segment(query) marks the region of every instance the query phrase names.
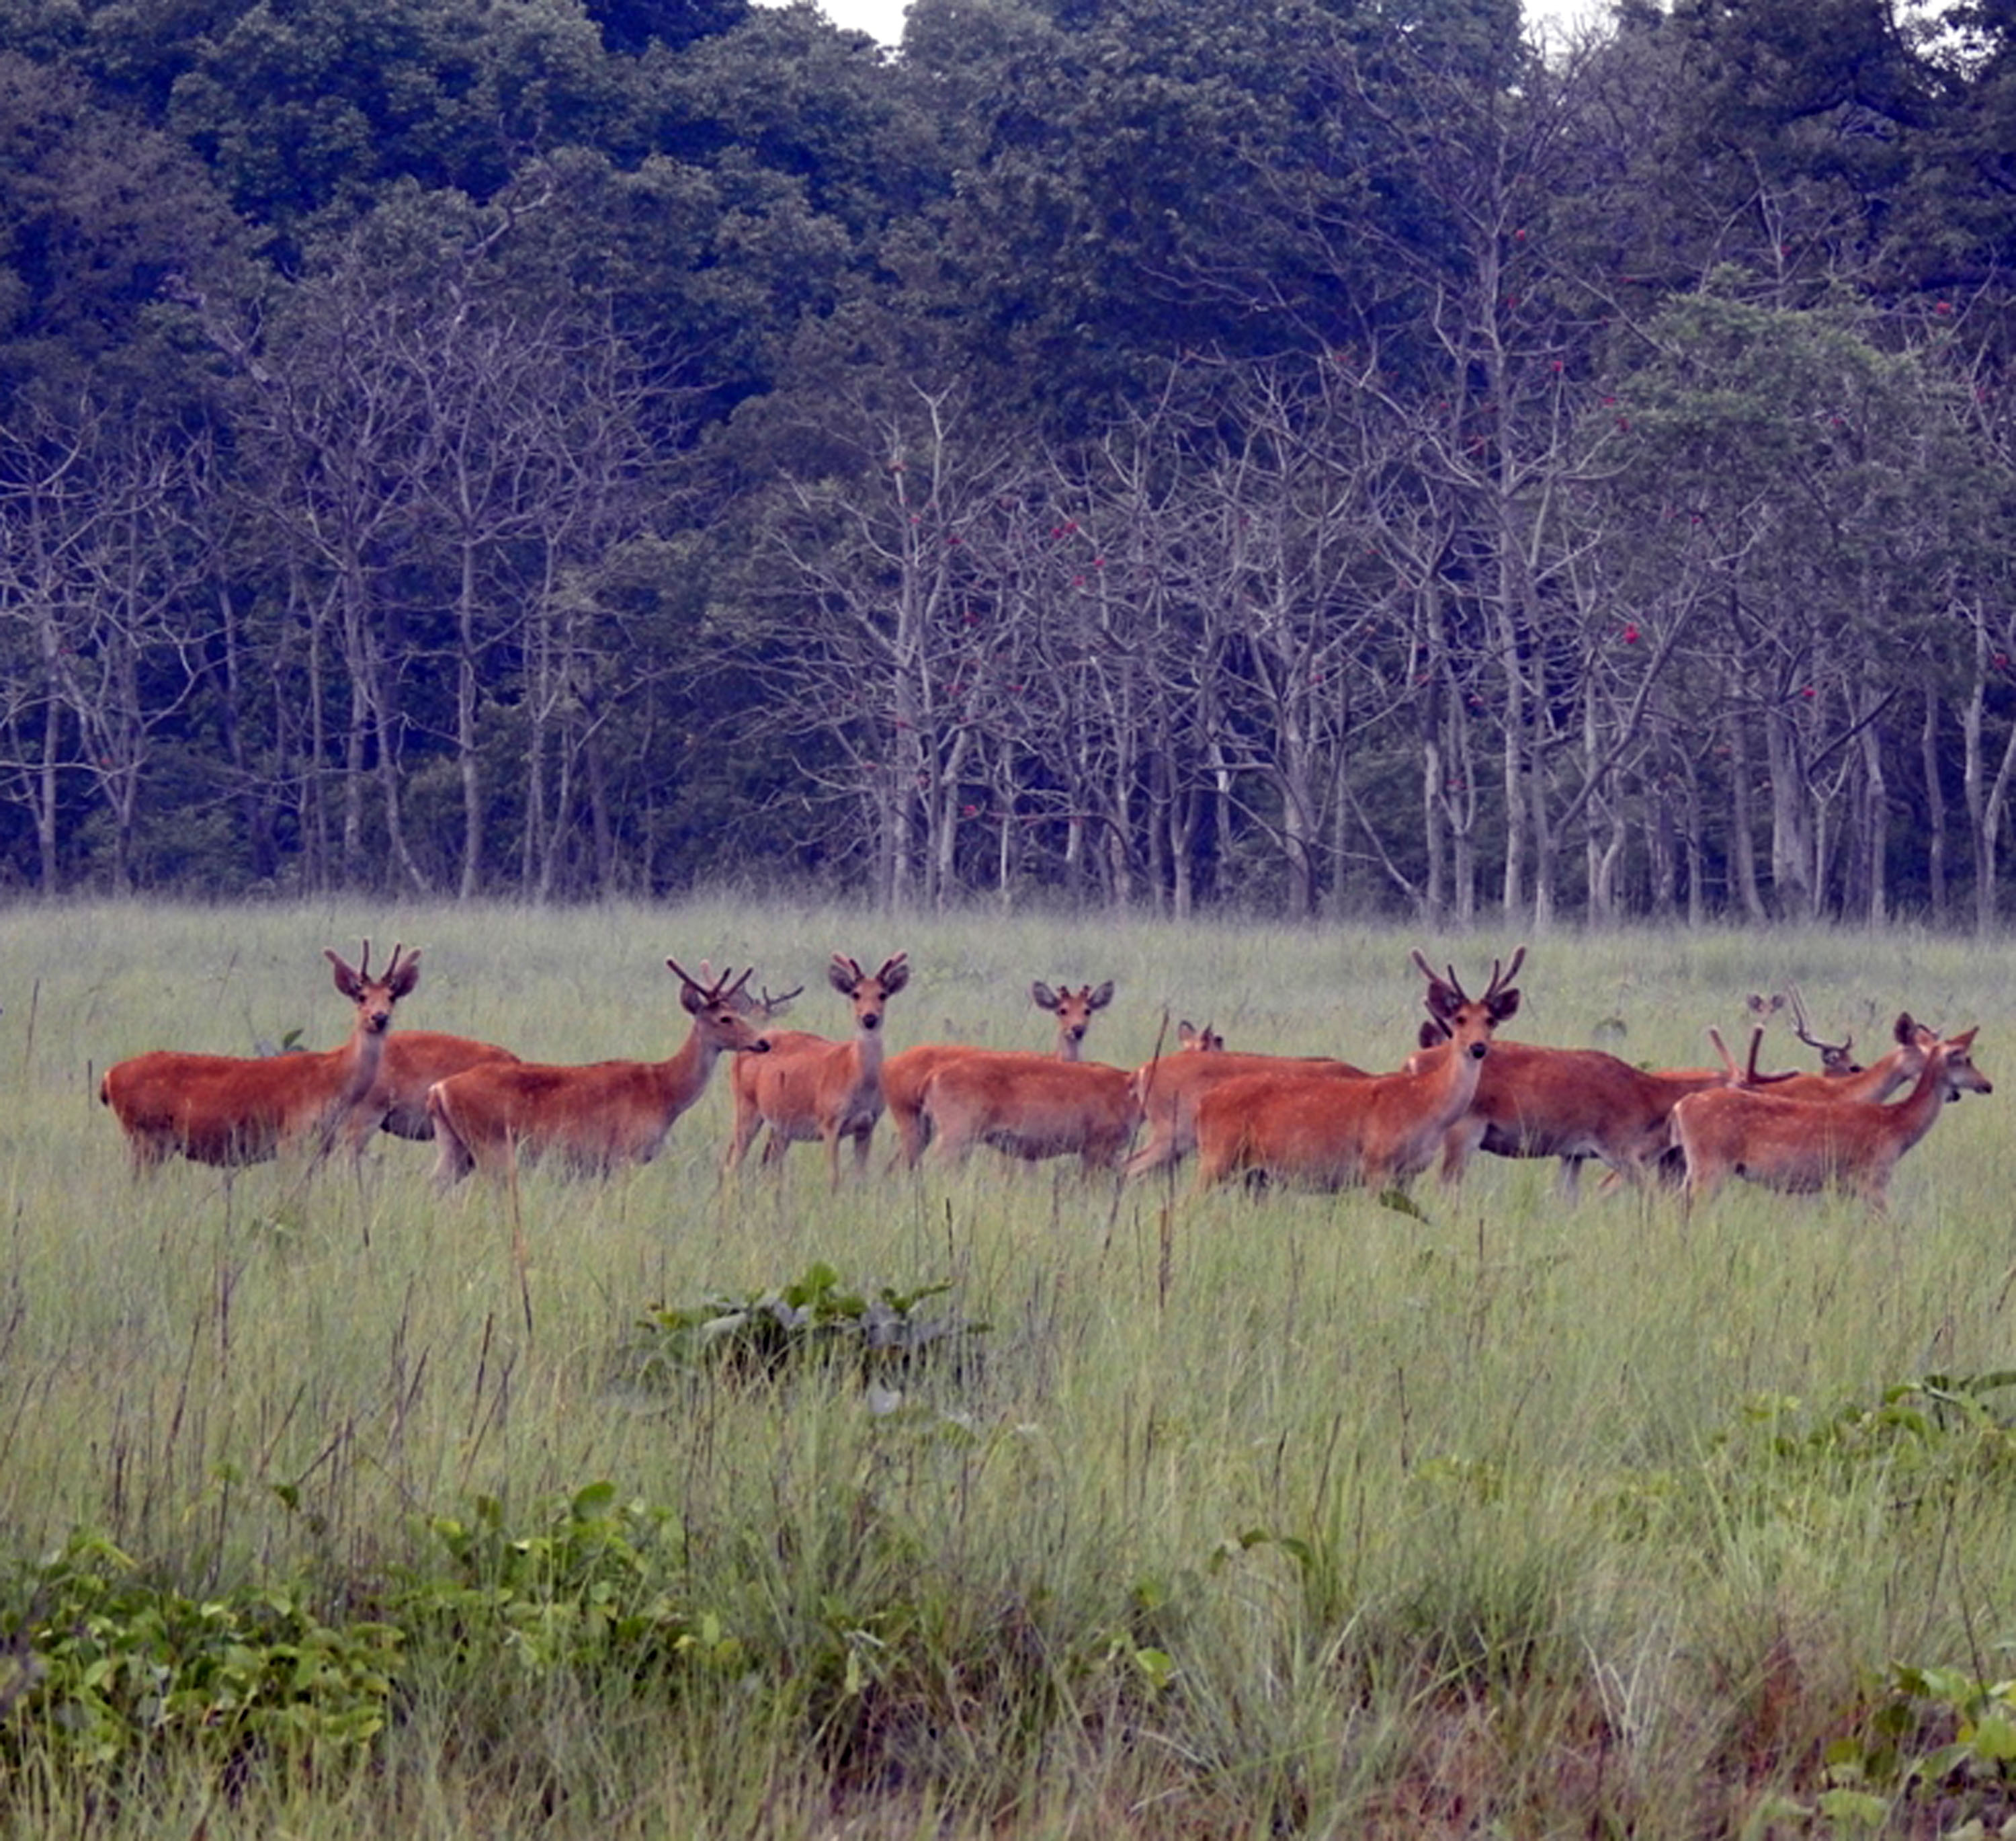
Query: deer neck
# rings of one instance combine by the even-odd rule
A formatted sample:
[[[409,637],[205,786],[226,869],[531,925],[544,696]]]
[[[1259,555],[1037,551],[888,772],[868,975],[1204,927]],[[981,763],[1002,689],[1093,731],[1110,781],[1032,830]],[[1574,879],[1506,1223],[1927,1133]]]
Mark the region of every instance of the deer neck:
[[[336,1098],[337,1104],[347,1108],[363,1099],[376,1082],[382,1066],[389,1029],[371,1031],[361,1024],[354,1029],[348,1045],[337,1053],[339,1065],[347,1063]]]
[[[1859,1097],[1870,1102],[1882,1102],[1910,1077],[1906,1068],[1906,1050],[1900,1045],[1887,1052],[1860,1075],[1847,1077],[1858,1083]]]
[[[1929,1054],[1913,1090],[1903,1100],[1885,1109],[1888,1122],[1906,1150],[1915,1145],[1931,1128],[1947,1100],[1947,1056],[1936,1049]]]
[[[700,1024],[696,1021],[682,1046],[668,1059],[653,1065],[657,1083],[667,1099],[679,1109],[691,1104],[704,1087],[722,1050],[718,1044],[706,1038]]]
[[[1438,1135],[1469,1110],[1475,1097],[1486,1057],[1471,1054],[1467,1046],[1452,1041],[1442,1047],[1440,1064],[1427,1070],[1421,1077],[1431,1086],[1437,1102],[1430,1110],[1436,1122],[1433,1129]]]
[[[874,1029],[857,1029],[853,1043],[856,1092],[880,1088],[885,1054],[885,1028],[879,1025]]]

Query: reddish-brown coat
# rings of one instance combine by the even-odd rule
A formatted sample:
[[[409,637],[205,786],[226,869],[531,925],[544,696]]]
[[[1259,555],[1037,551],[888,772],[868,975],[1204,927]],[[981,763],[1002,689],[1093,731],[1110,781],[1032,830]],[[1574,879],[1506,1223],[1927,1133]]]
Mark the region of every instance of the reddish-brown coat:
[[[398,945],[381,976],[370,975],[369,941],[356,968],[326,948],[336,988],[356,1006],[351,1035],[340,1049],[251,1058],[157,1050],[117,1063],[101,1079],[99,1097],[120,1120],[135,1172],[153,1169],[173,1154],[208,1165],[231,1167],[269,1160],[284,1150],[307,1145],[318,1158],[326,1154],[355,1107],[367,1096],[378,1075],[394,1007],[418,983],[419,952],[403,958]]]
[[[697,1100],[721,1052],[767,1051],[768,1042],[736,1006],[748,971],[732,984],[730,973],[704,987],[669,958],[665,963],[682,979],[681,1004],[694,1019],[682,1048],[664,1061],[610,1061],[587,1065],[546,1065],[517,1062],[481,1065],[438,1083],[428,1091],[427,1106],[437,1147],[436,1180],[446,1187],[477,1169],[495,1176],[548,1156],[577,1174],[603,1175],[625,1165],[652,1161],[677,1118]]]
[[[855,1023],[855,1036],[844,1043],[798,1031],[772,1032],[770,1054],[736,1060],[730,1070],[736,1118],[723,1168],[737,1168],[765,1122],[771,1129],[762,1158],[766,1165],[778,1162],[793,1141],[820,1140],[826,1145],[831,1183],[837,1188],[840,1180],[840,1144],[844,1137],[854,1139],[857,1173],[866,1167],[873,1132],[884,1108],[882,1081],[886,1003],[907,984],[909,975],[905,954],[898,953],[870,975],[852,958],[834,953],[829,971],[830,982],[849,1002]]]

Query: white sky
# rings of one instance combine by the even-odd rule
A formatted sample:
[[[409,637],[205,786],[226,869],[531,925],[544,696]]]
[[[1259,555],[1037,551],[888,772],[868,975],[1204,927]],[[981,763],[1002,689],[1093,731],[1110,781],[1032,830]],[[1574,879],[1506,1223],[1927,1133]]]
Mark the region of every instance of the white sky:
[[[819,0],[821,9],[830,20],[841,26],[868,31],[884,44],[894,46],[900,41],[905,0]],[[1601,9],[1604,0],[1525,0],[1528,16],[1540,16],[1565,23]]]

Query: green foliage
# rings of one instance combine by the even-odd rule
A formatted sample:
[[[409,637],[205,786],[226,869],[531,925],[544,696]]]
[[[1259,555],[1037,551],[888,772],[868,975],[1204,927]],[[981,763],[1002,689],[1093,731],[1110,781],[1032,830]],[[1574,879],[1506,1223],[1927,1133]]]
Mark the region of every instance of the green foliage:
[[[648,1385],[708,1371],[745,1379],[772,1379],[794,1372],[849,1373],[885,1385],[948,1365],[955,1374],[967,1373],[977,1360],[974,1344],[988,1325],[921,1308],[953,1287],[945,1280],[905,1292],[885,1285],[873,1293],[844,1288],[836,1270],[815,1262],[795,1281],[735,1296],[717,1293],[688,1305],[656,1306],[641,1320],[617,1355],[618,1371]]]
[[[394,5],[301,6],[263,0],[204,38],[173,88],[169,121],[210,161],[243,212],[293,235],[326,212],[358,213],[400,178],[490,196],[527,153],[606,133],[623,92],[592,23],[567,0],[520,0],[515,5],[470,9],[451,0],[395,0]]]
[[[9,49],[0,52],[0,408],[28,389],[51,403],[86,395],[154,405],[156,413],[179,413],[203,383],[182,297],[195,287],[239,286],[244,279],[243,229],[193,158],[167,137],[104,106],[73,71],[32,62]]]
[[[722,1667],[733,1664],[737,1648],[714,1619],[689,1616],[678,1591],[683,1573],[682,1533],[672,1512],[638,1501],[619,1501],[614,1486],[603,1481],[536,1505],[514,1522],[499,1499],[480,1496],[467,1515],[432,1515],[425,1525],[450,1569],[445,1580],[427,1564],[410,1570],[391,1594],[388,1610],[417,1650],[477,1680],[500,1665],[524,1676],[611,1668],[627,1676],[661,1670],[675,1658],[694,1658]]]
[[[1875,1402],[1850,1401],[1828,1411],[1816,1411],[1797,1399],[1766,1398],[1747,1403],[1743,1414],[1750,1432],[1729,1434],[1729,1449],[1741,1459],[1751,1447],[1751,1434],[1761,1434],[1771,1455],[1796,1469],[1813,1466],[1838,1481],[1864,1466],[1880,1468],[1900,1506],[1918,1506],[1928,1495],[1941,1502],[1989,1479],[2016,1472],[2016,1421],[1993,1411],[1988,1396],[2016,1385],[2016,1371],[2000,1370],[1971,1376],[1928,1375],[1888,1386]]]
[[[1964,1841],[2007,1834],[2016,1822],[2016,1679],[1983,1680],[1960,1667],[1894,1664],[1888,1672],[1882,1702],[1870,1715],[1865,1735],[1837,1739],[1827,1748],[1826,1763],[1831,1785],[1816,1801],[1821,1812],[1837,1818],[1852,1813],[1874,1828],[1890,1815],[1901,1798],[1936,1809],[1942,1835]]]
[[[117,1780],[153,1758],[190,1753],[217,1771],[320,1767],[368,1748],[387,1725],[402,1634],[388,1622],[324,1619],[305,1585],[263,1581],[201,1596],[149,1576],[107,1539],[78,1532],[47,1561],[16,1569],[5,1589],[4,1661],[0,1661],[0,1746],[16,1769],[32,1756]]]

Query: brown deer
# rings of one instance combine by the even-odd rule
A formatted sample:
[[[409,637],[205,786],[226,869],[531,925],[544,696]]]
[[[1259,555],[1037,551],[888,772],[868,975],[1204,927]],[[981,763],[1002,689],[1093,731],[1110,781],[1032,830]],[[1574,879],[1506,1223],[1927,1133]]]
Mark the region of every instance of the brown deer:
[[[857,1174],[866,1169],[872,1134],[884,1109],[882,1083],[886,1001],[905,987],[909,975],[905,953],[889,958],[871,975],[851,958],[835,953],[829,971],[830,982],[851,1003],[855,1025],[854,1039],[842,1043],[802,1032],[772,1032],[769,1054],[736,1060],[730,1071],[736,1119],[723,1169],[736,1169],[766,1122],[771,1129],[762,1158],[766,1165],[779,1161],[792,1142],[820,1139],[826,1144],[832,1184],[840,1184],[840,1141],[852,1137]]]
[[[1878,1211],[1886,1204],[1888,1184],[1899,1160],[1928,1133],[1946,1103],[1964,1092],[1992,1094],[1993,1085],[1972,1064],[1975,1029],[1932,1044],[1910,1094],[1892,1105],[1870,1101],[1820,1102],[1784,1097],[1777,1089],[1714,1088],[1687,1097],[1674,1107],[1672,1126],[1685,1161],[1689,1204],[1711,1195],[1731,1176],[1792,1193],[1811,1193],[1834,1183],[1853,1189]]]
[[[1250,1173],[1323,1189],[1363,1184],[1381,1187],[1405,1184],[1432,1162],[1449,1129],[1470,1108],[1497,1028],[1517,1011],[1521,993],[1510,982],[1524,958],[1522,946],[1507,967],[1494,960],[1490,985],[1474,1000],[1463,991],[1453,967],[1438,977],[1417,951],[1413,960],[1429,979],[1426,1004],[1449,1038],[1439,1048],[1415,1057],[1413,1070],[1351,1078],[1317,1073],[1258,1073],[1225,1082],[1204,1093],[1197,1106],[1198,1188],[1206,1189],[1238,1174]]]
[[[1592,1158],[1601,1161],[1615,1176],[1636,1184],[1656,1173],[1671,1142],[1670,1115],[1674,1104],[1686,1094],[1723,1085],[1727,1077],[1723,1069],[1643,1070],[1604,1050],[1495,1043],[1468,1112],[1450,1128],[1445,1140],[1440,1176],[1445,1183],[1458,1183],[1478,1151],[1508,1158],[1560,1158],[1561,1187],[1569,1198],[1579,1193],[1581,1165]],[[1441,1025],[1431,1018],[1422,1029],[1424,1045],[1441,1038]]]
[[[1720,1071],[1689,1070],[1671,1073],[1643,1071],[1603,1050],[1500,1043],[1495,1044],[1469,1112],[1445,1136],[1441,1173],[1444,1182],[1458,1183],[1476,1152],[1513,1158],[1556,1158],[1561,1159],[1561,1189],[1570,1198],[1578,1193],[1581,1163],[1593,1158],[1633,1184],[1654,1174],[1669,1142],[1671,1109],[1685,1095],[1724,1083]]]
[[[494,1062],[515,1062],[520,1057],[501,1047],[441,1031],[398,1031],[386,1041],[376,1076],[367,1093],[352,1108],[343,1133],[353,1157],[362,1157],[373,1137],[380,1131],[409,1141],[430,1140],[434,1132],[426,1106],[427,1091],[438,1082],[472,1067]]]
[[[499,1046],[445,1032],[398,1031],[387,1041],[378,1078],[370,1091],[353,1111],[345,1130],[353,1155],[361,1157],[377,1131],[415,1141],[430,1141],[434,1134],[425,1103],[428,1090],[439,1082],[477,1065],[521,1060],[516,1053]],[[779,1015],[803,989],[802,986],[774,996],[765,987],[759,998],[739,987],[733,997],[737,1009],[760,1029]],[[715,982],[708,960],[701,960],[698,976],[704,985]]]
[[[1863,1072],[1862,1066],[1852,1059],[1853,1034],[1838,1044],[1828,1043],[1813,1034],[1798,985],[1788,980],[1786,996],[1790,1003],[1796,1036],[1803,1043],[1820,1054],[1823,1075],[1833,1078],[1841,1078]],[[1761,1023],[1768,1010],[1758,1018]],[[1914,1068],[1910,1078],[1914,1078],[1917,1069]]]
[[[1081,1059],[1083,1039],[1095,1014],[1110,1005],[1114,993],[1114,984],[1109,979],[1095,989],[1089,983],[1074,991],[1067,984],[1056,990],[1042,981],[1033,981],[1030,993],[1035,1004],[1056,1016],[1057,1026],[1057,1057],[1069,1061]]]
[[[1125,1070],[1102,1064],[1010,1051],[972,1051],[942,1061],[925,1081],[919,1109],[934,1165],[952,1167],[963,1163],[976,1145],[983,1143],[1030,1162],[1075,1154],[1087,1173],[1118,1165],[1137,1126],[1139,1117]]]
[[[369,940],[355,968],[326,948],[336,988],[356,1007],[351,1036],[339,1050],[247,1058],[158,1050],[121,1061],[106,1072],[99,1095],[119,1119],[135,1173],[155,1169],[171,1155],[226,1168],[268,1161],[286,1150],[305,1147],[319,1162],[379,1075],[394,1007],[418,983],[420,953],[405,956],[399,944],[380,976],[370,975]]]
[[[648,1163],[658,1154],[673,1123],[700,1095],[720,1053],[767,1053],[769,1043],[736,1005],[751,971],[734,980],[731,971],[704,986],[669,957],[666,965],[681,979],[681,1003],[693,1020],[685,1043],[664,1061],[610,1061],[585,1065],[549,1065],[517,1062],[480,1065],[435,1084],[428,1092],[427,1108],[437,1147],[436,1181],[446,1188],[477,1169],[495,1176],[548,1157],[574,1174],[605,1175],[625,1165]]]
[[[1129,1086],[1143,1115],[1147,1138],[1126,1161],[1124,1174],[1130,1180],[1173,1167],[1197,1147],[1196,1111],[1201,1095],[1222,1082],[1244,1075],[1269,1072],[1326,1074],[1348,1078],[1364,1078],[1366,1071],[1343,1061],[1327,1057],[1291,1057],[1254,1052],[1226,1052],[1222,1037],[1208,1029],[1199,1033],[1186,1021],[1179,1024],[1177,1050],[1143,1065],[1132,1075]]]
[[[931,1075],[943,1064],[958,1057],[1026,1052],[985,1049],[969,1044],[934,1043],[915,1046],[887,1058],[883,1070],[884,1094],[897,1144],[889,1165],[916,1166],[929,1140],[930,1122],[923,1112],[923,1093]],[[1111,1003],[1114,987],[1110,980],[1096,989],[1088,985],[1075,993],[1067,985],[1061,993],[1037,980],[1031,986],[1031,1000],[1057,1017],[1054,1059],[1070,1063],[1081,1059],[1083,1040],[1093,1015]]]

